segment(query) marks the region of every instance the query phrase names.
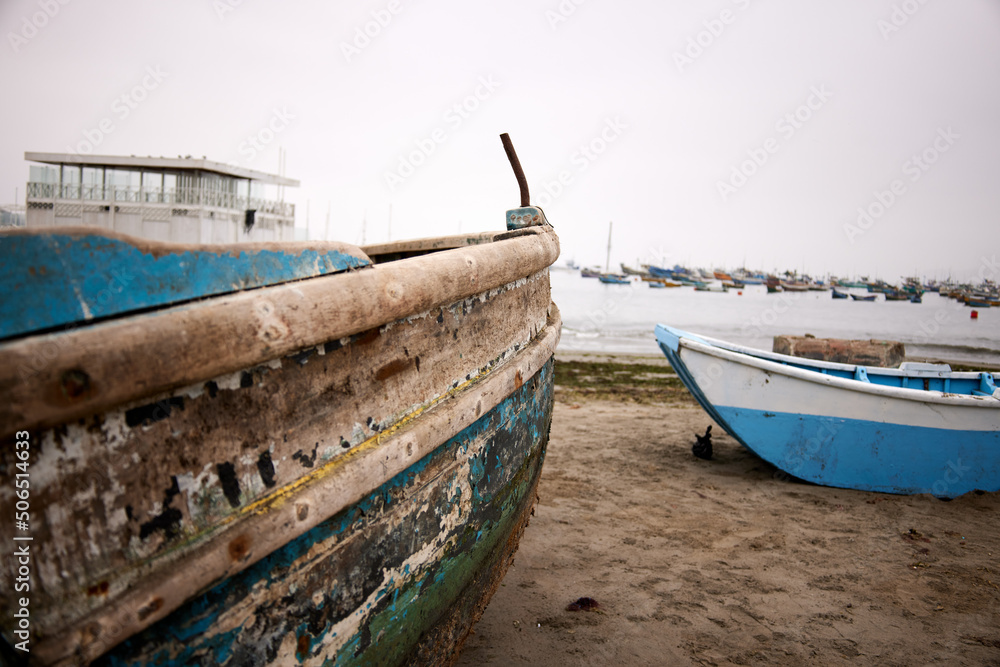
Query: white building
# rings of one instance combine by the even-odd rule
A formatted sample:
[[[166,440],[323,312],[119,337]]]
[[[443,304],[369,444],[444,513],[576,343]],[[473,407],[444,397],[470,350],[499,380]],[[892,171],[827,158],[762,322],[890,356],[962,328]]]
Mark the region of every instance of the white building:
[[[229,243],[249,241],[295,240],[294,205],[283,201],[283,187],[298,187],[298,180],[202,159],[183,158],[107,156],[25,152],[25,160],[32,162],[26,196],[26,227],[75,225],[95,226],[149,239],[185,243]]]

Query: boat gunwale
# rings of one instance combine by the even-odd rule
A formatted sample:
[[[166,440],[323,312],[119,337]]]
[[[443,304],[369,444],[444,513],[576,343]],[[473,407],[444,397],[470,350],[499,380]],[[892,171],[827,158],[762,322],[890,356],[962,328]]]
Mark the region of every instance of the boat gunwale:
[[[412,239],[408,239],[358,246],[362,251],[371,258],[376,265],[375,257],[407,252],[433,252],[485,244],[497,241],[497,236],[507,233],[498,231],[496,232],[484,232]]]
[[[789,365],[807,366],[853,373],[859,367],[865,368],[869,376],[876,375],[917,378],[946,377],[961,379],[977,379],[981,373],[972,371],[924,371],[918,371],[835,362],[788,355],[749,347],[711,337],[685,331],[661,324],[664,329],[681,335],[689,340],[700,340],[715,347],[726,349],[758,358],[766,359]]]
[[[559,241],[550,225],[495,233],[493,242],[459,247],[342,272],[202,299],[145,313],[132,314],[59,332],[35,335],[0,343],[0,428],[0,439],[17,431],[46,428],[107,410],[112,407],[194,384],[359,333],[527,278],[546,270],[559,256]],[[86,380],[84,393],[71,396],[66,385],[81,373]],[[214,338],[219,343],[209,352],[202,341]],[[121,368],[133,369],[129,376],[121,376]]]
[[[894,370],[893,374],[901,377],[926,378],[927,374],[909,373],[895,369],[869,369],[870,367],[812,360],[773,353],[768,353],[699,336],[664,325],[657,325],[657,331],[661,328],[669,334],[678,338],[680,345],[696,352],[766,372],[776,373],[793,379],[829,386],[843,390],[902,400],[943,405],[992,409],[1000,408],[1000,397],[985,395],[981,396],[964,394],[946,393],[936,390],[895,387],[825,374],[820,369],[851,371],[858,368],[864,368],[871,374],[881,371]],[[976,372],[949,372],[945,377],[973,380],[981,376]],[[816,371],[801,366],[816,366]],[[658,335],[658,342],[666,344]]]

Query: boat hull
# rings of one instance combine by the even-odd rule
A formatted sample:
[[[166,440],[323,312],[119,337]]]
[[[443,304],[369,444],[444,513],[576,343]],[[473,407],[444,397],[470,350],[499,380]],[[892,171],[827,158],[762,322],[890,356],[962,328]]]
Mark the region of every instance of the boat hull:
[[[531,510],[552,414],[552,360],[562,322],[551,298],[547,267],[558,257],[558,240],[548,226],[466,238],[365,248],[374,264],[360,270],[276,285],[0,343],[0,470],[15,470],[15,432],[31,434],[31,657],[41,664],[77,664],[97,660],[109,664],[447,664],[505,571]],[[15,535],[13,484],[0,488],[0,529]],[[9,648],[22,639],[6,621],[0,642]],[[13,590],[15,571],[0,571],[0,591]],[[4,593],[0,598],[4,618],[11,619],[16,601]]]
[[[721,426],[742,444],[785,473],[807,481],[830,486],[902,494],[927,493],[942,497],[955,497],[973,490],[998,491],[1000,482],[1000,400],[991,396],[955,396],[944,392],[892,387],[832,375],[767,359],[747,358],[738,352],[718,348],[658,327],[657,336],[661,347],[692,394]],[[794,360],[802,366],[807,360]]]
[[[513,558],[519,538],[531,515],[547,441],[552,407],[552,364],[551,360],[509,397],[404,472],[247,570],[220,583],[148,629],[118,646],[97,664],[120,665],[202,665],[327,664],[346,665],[447,664],[483,610]]]

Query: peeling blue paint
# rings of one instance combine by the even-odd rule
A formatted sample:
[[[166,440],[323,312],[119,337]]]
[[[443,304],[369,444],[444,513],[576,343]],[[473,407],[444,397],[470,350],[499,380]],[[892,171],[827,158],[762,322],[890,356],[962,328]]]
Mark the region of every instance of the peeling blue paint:
[[[304,250],[296,254],[258,249],[226,253],[198,250],[154,255],[140,250],[120,239],[104,236],[96,232],[79,234],[0,234],[0,290],[5,296],[0,302],[0,339],[206,297],[339,272],[371,264],[369,259],[360,249],[346,245],[326,251]]]

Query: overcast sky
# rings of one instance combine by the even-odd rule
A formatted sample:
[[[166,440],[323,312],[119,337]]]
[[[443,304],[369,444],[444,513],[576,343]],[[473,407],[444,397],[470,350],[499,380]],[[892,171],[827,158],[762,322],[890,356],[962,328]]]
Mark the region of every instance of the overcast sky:
[[[0,153],[0,201],[23,200],[28,171],[24,151],[201,157],[277,173],[279,146],[287,153],[285,173],[303,184],[285,195],[297,204],[297,224],[322,239],[329,210],[331,238],[369,242],[502,228],[504,211],[518,205],[518,189],[497,135],[510,133],[530,183],[533,203],[542,204],[562,239],[562,260],[604,265],[609,222],[614,221],[611,262],[789,269],[844,275],[997,277],[1000,234],[1000,5],[996,2],[723,0],[711,2],[572,0],[486,2],[450,0],[331,2],[240,0],[4,0],[0,3],[3,149]]]

